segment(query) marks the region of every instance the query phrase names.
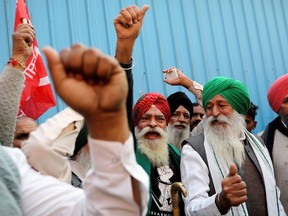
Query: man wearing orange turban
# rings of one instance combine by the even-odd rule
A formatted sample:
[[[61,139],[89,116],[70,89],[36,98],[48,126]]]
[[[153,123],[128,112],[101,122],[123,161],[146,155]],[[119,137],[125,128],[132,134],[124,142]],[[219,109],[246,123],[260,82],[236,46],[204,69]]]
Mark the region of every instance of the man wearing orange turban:
[[[268,124],[262,136],[268,149],[274,164],[275,175],[277,184],[280,189],[281,193],[280,198],[286,212],[288,214],[288,189],[287,185],[288,179],[288,171],[287,167],[288,161],[288,74],[285,74],[276,80],[272,85],[268,91],[267,97],[270,105],[273,111],[277,113],[278,115],[273,121]]]
[[[137,162],[140,164],[150,177],[150,200],[147,215],[172,215],[172,205],[170,192],[172,183],[181,181],[180,172],[180,153],[178,149],[171,144],[168,144],[168,139],[167,126],[170,120],[170,110],[168,102],[163,95],[156,93],[148,93],[139,98],[133,109],[135,130],[135,136],[137,141],[136,156]],[[182,199],[179,206],[182,215],[184,215],[184,204]]]

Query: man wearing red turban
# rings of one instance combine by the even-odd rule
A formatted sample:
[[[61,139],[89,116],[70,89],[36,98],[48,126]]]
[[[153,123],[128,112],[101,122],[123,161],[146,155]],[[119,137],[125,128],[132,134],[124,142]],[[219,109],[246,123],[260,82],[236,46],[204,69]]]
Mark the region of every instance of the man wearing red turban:
[[[273,121],[268,124],[265,130],[262,135],[266,145],[272,158],[274,167],[276,180],[277,184],[280,189],[281,193],[280,198],[286,212],[288,214],[288,189],[287,185],[288,179],[288,171],[287,167],[288,161],[288,74],[285,74],[276,80],[272,85],[268,91],[267,97],[270,105],[273,111],[277,113],[278,115]]]
[[[136,156],[137,162],[140,164],[150,177],[150,200],[147,215],[172,215],[172,205],[170,192],[172,183],[181,181],[180,172],[180,153],[178,149],[172,145],[168,143],[168,139],[167,126],[170,120],[170,110],[168,102],[163,95],[156,93],[148,93],[139,98],[134,107],[133,111],[134,115],[135,135],[137,141]],[[182,199],[179,204],[181,215],[184,215],[184,204]]]

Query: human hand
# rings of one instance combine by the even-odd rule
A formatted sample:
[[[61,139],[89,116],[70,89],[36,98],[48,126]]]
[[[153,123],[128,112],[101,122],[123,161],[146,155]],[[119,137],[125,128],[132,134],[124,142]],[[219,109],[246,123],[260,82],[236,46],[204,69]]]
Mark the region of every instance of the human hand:
[[[53,48],[49,47],[44,48],[43,51],[47,59],[50,71],[54,84],[55,89],[59,96],[72,108],[84,116],[88,125],[90,136],[97,138],[107,140],[107,138],[113,140],[108,134],[113,131],[117,130],[124,130],[124,136],[118,141],[124,141],[128,136],[129,132],[127,120],[127,115],[125,106],[128,89],[126,76],[123,70],[115,59],[104,54],[100,51],[94,48],[88,48],[79,44],[75,44],[70,48],[64,49],[58,54]],[[115,142],[119,138],[118,134],[118,138],[114,138]]]
[[[119,14],[114,20],[114,25],[117,37],[116,53],[115,56],[118,61],[122,63],[127,63],[131,61],[132,54],[135,41],[137,38],[140,32],[144,19],[146,13],[150,6],[148,5],[144,5],[140,10],[137,5],[133,5],[122,9]]]
[[[135,5],[131,6],[128,6],[120,11],[120,13],[114,20],[114,25],[118,39],[130,39],[135,40],[138,36],[143,23],[144,18],[146,13],[150,6],[149,5],[145,5],[140,9]]]
[[[230,167],[229,173],[222,181],[222,189],[221,193],[217,195],[218,197],[219,205],[220,209],[228,211],[232,206],[237,206],[241,204],[247,200],[247,196],[246,183],[242,180],[241,176],[237,174],[237,168],[235,164],[231,164]]]
[[[193,83],[193,81],[186,76],[182,71],[174,67],[169,67],[171,68],[165,69],[161,72],[166,73],[171,73],[173,69],[175,69],[177,73],[178,77],[173,79],[164,79],[164,82],[170,85],[179,85],[184,87],[188,89]]]
[[[25,65],[29,57],[32,53],[33,52],[32,48],[33,42],[35,38],[35,33],[34,28],[32,25],[28,24],[19,24],[17,27],[16,31],[12,34],[13,47],[12,52],[12,58],[16,59],[23,63]]]

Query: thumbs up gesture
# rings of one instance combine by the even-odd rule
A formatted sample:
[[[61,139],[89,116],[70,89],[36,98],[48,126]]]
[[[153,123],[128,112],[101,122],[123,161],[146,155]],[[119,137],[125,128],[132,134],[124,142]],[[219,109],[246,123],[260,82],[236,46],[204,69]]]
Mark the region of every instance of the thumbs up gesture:
[[[217,206],[221,213],[223,213],[221,212],[227,213],[232,206],[237,206],[246,201],[247,200],[247,196],[246,183],[242,180],[241,176],[237,174],[237,168],[235,164],[231,164],[230,166],[229,173],[222,181],[222,189],[221,193],[216,196],[216,200],[215,201]]]

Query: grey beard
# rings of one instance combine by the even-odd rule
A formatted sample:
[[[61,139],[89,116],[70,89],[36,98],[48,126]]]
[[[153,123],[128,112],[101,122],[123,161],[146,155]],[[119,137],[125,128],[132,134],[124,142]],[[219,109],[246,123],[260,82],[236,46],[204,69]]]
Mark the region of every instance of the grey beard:
[[[222,122],[226,122],[226,126],[220,125],[210,125],[216,119],[211,116],[209,118],[205,117],[203,121],[204,131],[205,136],[207,141],[212,147],[217,157],[222,159],[229,165],[234,162],[240,169],[243,165],[245,160],[245,150],[243,144],[239,139],[241,133],[245,127],[245,121],[243,117],[235,111],[228,117],[221,115],[217,117],[218,121]]]
[[[185,125],[187,127],[184,129],[178,129],[174,127],[175,125],[176,124],[172,125],[169,122],[168,129],[168,135],[169,137],[168,142],[172,144],[176,147],[177,147],[180,152],[181,152],[182,146],[182,142],[190,137],[190,130],[189,126]]]
[[[137,147],[141,153],[143,153],[148,159],[153,167],[158,167],[164,165],[169,165],[169,156],[168,145],[167,140],[168,142],[168,136],[166,131],[158,127],[154,128],[146,127],[141,130],[137,127],[135,127],[135,134],[137,141]],[[153,131],[158,132],[161,136],[161,138],[154,140],[150,140],[145,138],[145,134],[149,131]]]

